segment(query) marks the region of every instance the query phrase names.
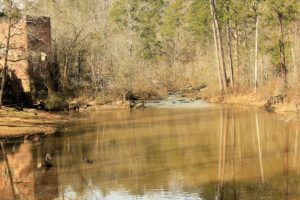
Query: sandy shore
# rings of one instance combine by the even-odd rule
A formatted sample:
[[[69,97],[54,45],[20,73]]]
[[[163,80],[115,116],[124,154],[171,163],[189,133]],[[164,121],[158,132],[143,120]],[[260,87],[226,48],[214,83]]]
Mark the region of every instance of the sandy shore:
[[[32,109],[24,109],[24,111],[18,111],[13,108],[2,107],[0,111],[0,138],[10,138],[19,137],[27,135],[44,134],[51,134],[55,133],[57,126],[64,124],[70,121],[70,117],[63,115],[53,114],[48,112]]]

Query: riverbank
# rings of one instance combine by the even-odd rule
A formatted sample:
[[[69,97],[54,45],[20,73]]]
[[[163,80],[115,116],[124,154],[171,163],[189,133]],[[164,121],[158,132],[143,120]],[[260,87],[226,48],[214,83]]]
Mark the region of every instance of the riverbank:
[[[55,114],[44,111],[37,110],[33,109],[24,109],[23,111],[19,111],[13,108],[3,107],[0,111],[0,139],[9,138],[14,138],[26,136],[30,136],[38,134],[51,134],[55,133],[57,127],[68,122],[72,120],[72,117],[67,116],[59,114]]]
[[[16,138],[26,136],[31,136],[39,134],[44,135],[56,133],[56,127],[77,119],[73,115],[56,114],[44,111],[32,109],[24,109],[23,111],[19,111],[14,108],[3,107],[0,111],[0,139],[8,138]],[[266,108],[266,106],[272,97],[264,96],[259,93],[255,94],[254,93],[232,94],[223,95],[217,94],[212,95],[205,92],[196,92],[188,94],[184,93],[181,95],[172,97],[172,95],[164,98],[157,98],[161,100],[146,101],[146,107],[153,104],[157,107],[162,106],[176,107],[179,103],[182,106],[195,106],[202,105],[205,101],[210,103],[229,104],[237,105],[256,106],[262,108]],[[128,102],[118,101],[112,103],[100,105],[96,102],[84,108],[77,109],[83,115],[88,114],[92,112],[112,110],[124,110],[132,108],[133,109],[140,104],[144,107],[144,103],[139,103],[140,101],[133,106]],[[300,100],[296,100],[297,98],[288,95],[282,101],[275,98],[275,102],[272,102],[270,106],[272,112],[300,112]]]
[[[145,107],[193,107],[201,105],[206,102],[210,103],[239,105],[248,106],[255,106],[266,110],[270,112],[295,112],[295,113],[300,111],[300,97],[293,95],[289,93],[284,96],[282,95],[268,95],[260,93],[247,92],[241,93],[232,93],[224,94],[218,93],[213,93],[207,89],[196,91],[180,91],[172,93],[172,92],[165,96],[158,96],[154,98],[142,100],[135,101],[134,103],[119,101],[102,105],[98,105],[98,103],[94,102],[93,106],[88,107],[85,109],[80,109],[80,111],[91,112],[95,111],[116,110],[130,109],[135,109],[137,105],[141,104],[141,102],[145,102]]]
[[[251,92],[247,93],[230,94],[222,95],[216,95],[212,96],[206,95],[200,95],[201,97],[202,98],[207,100],[208,102],[213,103],[230,104],[235,105],[256,106],[265,109],[268,111],[275,112],[299,112],[300,110],[300,99],[292,95],[288,94],[286,96],[278,95],[270,96],[272,95],[263,95],[260,93],[252,93]]]

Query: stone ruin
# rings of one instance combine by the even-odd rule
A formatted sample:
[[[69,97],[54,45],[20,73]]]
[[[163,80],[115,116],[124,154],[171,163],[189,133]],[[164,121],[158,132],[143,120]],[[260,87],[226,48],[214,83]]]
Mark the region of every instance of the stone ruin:
[[[4,93],[4,104],[16,104],[20,103],[29,105],[39,98],[39,91],[46,89],[45,80],[49,70],[49,61],[52,57],[51,38],[51,23],[49,17],[21,16],[13,22],[14,25],[11,32],[11,37],[9,55],[7,84],[6,85]],[[8,31],[8,19],[3,15],[0,19],[0,71],[2,71],[5,55],[6,39]]]

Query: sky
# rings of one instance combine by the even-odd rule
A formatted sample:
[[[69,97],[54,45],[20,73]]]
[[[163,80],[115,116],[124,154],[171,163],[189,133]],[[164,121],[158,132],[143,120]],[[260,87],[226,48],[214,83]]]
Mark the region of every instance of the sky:
[[[3,7],[3,0],[0,0],[0,11],[2,11]]]
[[[22,0],[13,0],[13,1],[18,8],[21,9],[23,8],[23,5]],[[2,11],[4,6],[4,0],[0,0],[0,11]]]

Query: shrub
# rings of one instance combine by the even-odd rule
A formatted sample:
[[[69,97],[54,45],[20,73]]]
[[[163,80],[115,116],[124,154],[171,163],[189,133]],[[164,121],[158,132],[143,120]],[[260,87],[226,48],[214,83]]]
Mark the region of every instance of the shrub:
[[[50,94],[46,100],[44,104],[44,109],[51,111],[55,111],[62,110],[66,109],[67,107],[66,99],[65,99],[64,95],[63,95],[59,93],[53,93],[55,94]]]

